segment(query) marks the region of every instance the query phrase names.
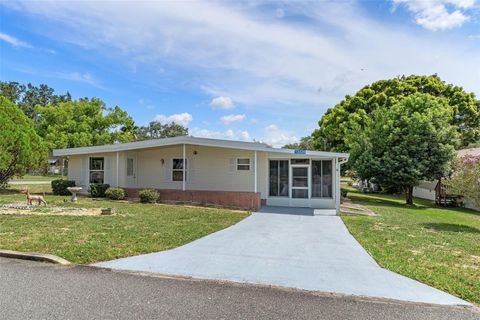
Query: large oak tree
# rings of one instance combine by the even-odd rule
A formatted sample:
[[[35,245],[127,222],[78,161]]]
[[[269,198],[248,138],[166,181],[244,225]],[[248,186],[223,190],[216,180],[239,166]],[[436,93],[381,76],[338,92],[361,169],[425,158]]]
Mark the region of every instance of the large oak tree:
[[[40,168],[46,165],[47,157],[47,150],[42,140],[35,131],[32,121],[12,102],[4,97],[0,97],[0,187],[5,186],[9,179],[16,175],[24,175],[29,169]]]
[[[157,121],[152,121],[146,126],[139,127],[137,130],[136,139],[140,141],[143,140],[155,139],[175,137],[180,136],[188,136],[188,128],[174,122],[162,124],[161,122]]]
[[[455,126],[450,123],[453,111],[447,99],[434,97],[428,94],[416,93],[398,101],[389,108],[379,108],[373,112],[371,116],[362,123],[353,127],[346,140],[347,145],[351,153],[351,157],[349,161],[360,179],[373,179],[383,187],[402,189],[406,192],[406,204],[413,204],[413,188],[421,180],[434,180],[447,174],[449,170],[451,162],[455,155],[455,145],[457,141],[458,133]]]
[[[337,151],[349,151],[344,139],[352,130],[365,127],[374,112],[382,108],[389,109],[406,97],[419,93],[428,94],[434,97],[444,98],[450,110],[450,116],[449,123],[455,126],[457,131],[460,135],[460,142],[459,147],[480,141],[480,101],[476,99],[474,94],[465,92],[462,88],[451,84],[447,84],[436,75],[428,76],[422,76],[410,75],[387,80],[380,80],[364,87],[352,96],[348,96],[333,108],[329,109],[319,122],[319,127],[313,134],[316,149],[325,149]]]
[[[35,108],[38,104],[39,106],[54,105],[63,102],[72,101],[71,96],[68,92],[65,94],[56,95],[54,89],[45,84],[40,84],[38,87],[30,83],[26,85],[11,81],[12,82],[4,82],[0,81],[0,95],[8,99],[17,105],[27,116],[35,121]]]
[[[77,101],[62,102],[55,105],[41,106],[37,106],[35,110],[37,115],[36,128],[38,133],[45,141],[50,150],[57,148],[66,148],[90,146],[109,144],[117,142],[130,142],[135,140],[135,125],[133,119],[124,111],[119,107],[107,107],[103,101],[94,98],[92,99],[81,99]]]

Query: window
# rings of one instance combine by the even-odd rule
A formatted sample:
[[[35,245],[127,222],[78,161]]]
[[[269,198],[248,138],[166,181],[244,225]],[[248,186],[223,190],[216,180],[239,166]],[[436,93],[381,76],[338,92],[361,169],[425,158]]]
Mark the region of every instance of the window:
[[[238,158],[237,161],[237,170],[240,171],[246,170],[246,171],[250,170],[250,159],[248,158]]]
[[[288,197],[289,195],[289,160],[269,160],[269,196]]]
[[[89,182],[92,183],[104,183],[104,159],[103,157],[101,158],[90,158],[89,169]]]
[[[132,158],[127,158],[127,162],[126,175],[129,177],[134,176],[134,159]]]
[[[332,160],[312,160],[312,197],[323,198],[331,198],[332,196]]]
[[[183,163],[183,159],[172,159],[172,180],[175,181],[183,181],[183,175],[184,171],[183,170],[184,168]],[[187,177],[186,175],[187,163],[186,159],[185,158],[185,165],[186,163],[185,170],[185,182]]]

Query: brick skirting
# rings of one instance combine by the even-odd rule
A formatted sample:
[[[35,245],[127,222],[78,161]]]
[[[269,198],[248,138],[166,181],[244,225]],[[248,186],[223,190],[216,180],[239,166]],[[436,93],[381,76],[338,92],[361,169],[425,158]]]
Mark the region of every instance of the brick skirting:
[[[170,189],[157,189],[160,194],[160,201],[164,203],[177,203],[179,202],[203,205],[212,205],[232,208],[249,209],[259,209],[261,205],[260,193],[250,192],[220,191],[188,190],[186,191]],[[124,188],[127,190],[129,198],[138,198],[138,191],[145,188]]]

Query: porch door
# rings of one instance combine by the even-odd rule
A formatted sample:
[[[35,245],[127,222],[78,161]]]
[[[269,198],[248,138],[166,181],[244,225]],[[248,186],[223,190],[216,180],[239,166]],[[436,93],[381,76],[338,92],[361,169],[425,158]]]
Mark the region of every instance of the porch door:
[[[293,206],[310,206],[310,165],[292,165],[290,170],[291,172],[290,177],[291,175],[291,200],[290,204]]]
[[[128,155],[126,159],[126,181],[127,187],[136,187],[137,185],[137,160],[135,155]]]

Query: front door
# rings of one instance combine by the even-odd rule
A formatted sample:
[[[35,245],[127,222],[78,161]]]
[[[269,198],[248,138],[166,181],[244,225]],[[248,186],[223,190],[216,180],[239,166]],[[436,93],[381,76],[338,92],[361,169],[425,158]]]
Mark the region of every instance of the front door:
[[[126,159],[126,181],[127,187],[136,187],[137,185],[137,161],[136,156],[132,155],[128,155]]]
[[[290,205],[295,206],[304,206],[308,207],[310,204],[309,198],[310,200],[310,165],[294,165],[292,164],[290,168],[291,183],[290,192],[291,198]]]

